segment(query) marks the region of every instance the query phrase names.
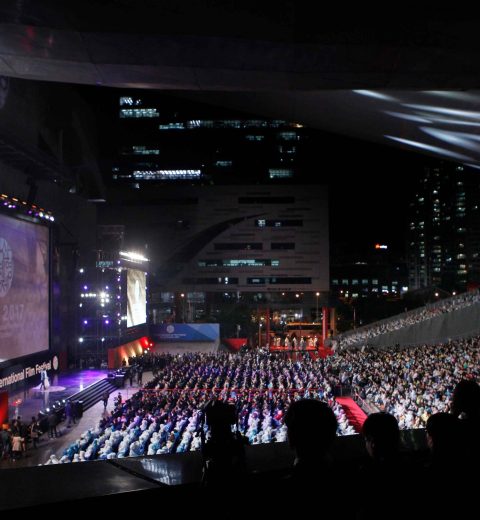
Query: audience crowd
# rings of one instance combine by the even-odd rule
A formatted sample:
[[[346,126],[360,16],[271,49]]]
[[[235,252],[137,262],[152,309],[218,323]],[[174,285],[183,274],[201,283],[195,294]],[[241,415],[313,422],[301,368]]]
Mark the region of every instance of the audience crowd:
[[[198,450],[201,446],[201,430],[205,427],[202,419],[203,409],[213,399],[221,399],[235,404],[238,418],[238,428],[251,444],[286,441],[285,413],[292,402],[301,398],[313,398],[328,402],[337,420],[339,435],[354,434],[354,429],[349,424],[344,411],[333,396],[333,386],[338,383],[338,378],[332,374],[323,376],[318,361],[304,355],[301,359],[294,360],[265,352],[253,352],[242,355],[224,354],[188,354],[173,356],[146,356],[138,362],[143,366],[154,366],[156,376],[126,402],[117,402],[113,412],[101,420],[97,428],[88,430],[66,450],[59,462],[117,458]],[[58,462],[53,456],[49,463]]]
[[[470,291],[454,297],[439,301],[435,304],[431,304],[398,316],[394,316],[385,320],[362,327],[351,332],[350,331],[339,335],[332,341],[332,345],[337,349],[343,349],[347,347],[359,345],[366,345],[372,339],[380,335],[398,330],[433,318],[442,314],[449,313],[471,305],[480,301],[480,291]]]
[[[386,350],[372,348],[357,350],[347,350],[329,358],[324,363],[325,369],[339,374],[343,383],[351,386],[353,392],[379,409],[393,414],[398,421],[401,429],[424,428],[430,415],[440,412],[449,412],[450,400],[456,384],[463,379],[478,379],[480,375],[480,338],[465,340],[457,340],[443,345],[402,348],[398,347]]]
[[[456,384],[462,380],[477,380],[480,376],[480,338],[453,341],[443,345],[388,349],[350,349],[324,359],[313,357],[306,353],[290,356],[259,351],[242,354],[222,354],[146,355],[137,360],[137,372],[153,367],[154,378],[127,401],[118,400],[111,414],[103,418],[97,428],[88,430],[66,450],[60,461],[64,462],[180,452],[201,449],[202,409],[214,398],[235,404],[238,418],[238,428],[251,444],[286,441],[285,415],[291,403],[302,398],[311,398],[327,402],[334,413],[338,423],[337,434],[344,435],[356,433],[334,396],[340,388],[356,395],[379,410],[393,415],[401,429],[425,428],[431,415],[451,412],[450,403]]]

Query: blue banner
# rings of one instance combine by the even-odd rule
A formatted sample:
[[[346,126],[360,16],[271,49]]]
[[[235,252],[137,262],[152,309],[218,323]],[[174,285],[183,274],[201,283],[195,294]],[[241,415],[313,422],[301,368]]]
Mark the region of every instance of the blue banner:
[[[214,342],[218,340],[220,332],[218,323],[212,323],[208,324],[202,323],[197,324],[173,323],[168,324],[150,325],[150,334],[156,341],[171,342]]]

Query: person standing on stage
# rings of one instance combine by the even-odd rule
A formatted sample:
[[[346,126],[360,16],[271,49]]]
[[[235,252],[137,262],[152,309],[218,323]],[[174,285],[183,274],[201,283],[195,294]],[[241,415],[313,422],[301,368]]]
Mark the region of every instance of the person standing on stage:
[[[41,380],[39,388],[41,390],[45,390],[46,386],[45,383],[47,375],[47,374],[45,370],[42,370],[40,374],[41,378]]]

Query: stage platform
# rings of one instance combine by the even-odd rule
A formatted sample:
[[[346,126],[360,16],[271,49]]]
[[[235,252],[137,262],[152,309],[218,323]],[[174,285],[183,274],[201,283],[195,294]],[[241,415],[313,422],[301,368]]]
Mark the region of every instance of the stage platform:
[[[107,379],[108,371],[104,370],[82,370],[63,374],[56,378],[52,378],[52,387],[45,392],[39,390],[38,386],[32,387],[22,392],[15,392],[11,399],[13,412],[17,412],[16,416],[10,415],[10,421],[19,414],[25,424],[29,424],[33,415],[37,415],[40,409],[51,404],[60,399],[65,399],[95,385],[100,385],[111,392],[107,405],[107,410],[111,411],[114,406],[113,402],[117,389],[113,387]],[[69,427],[64,420],[57,425],[58,438],[49,438],[48,433],[44,433],[39,440],[38,448],[34,449],[30,442],[27,446],[27,451],[23,453],[21,458],[15,461],[9,458],[0,461],[0,470],[34,466],[45,463],[53,453],[60,458],[67,447],[78,439],[82,433],[90,428],[96,427],[104,412],[103,400],[99,397],[84,409],[83,416]],[[135,382],[131,387],[126,381],[124,387],[118,389],[122,394],[123,398],[127,399],[138,390],[138,386]],[[153,375],[148,371],[143,374],[146,381]],[[14,403],[19,400],[23,401],[15,407]]]
[[[30,422],[32,416],[36,416],[40,411],[49,407],[58,400],[66,399],[99,381],[106,378],[108,374],[108,370],[89,370],[67,372],[54,375],[51,379],[49,388],[45,390],[40,389],[39,385],[33,386],[25,386],[22,390],[17,390],[9,394],[8,400],[9,404],[9,419],[10,421],[19,416],[21,417],[23,422]]]

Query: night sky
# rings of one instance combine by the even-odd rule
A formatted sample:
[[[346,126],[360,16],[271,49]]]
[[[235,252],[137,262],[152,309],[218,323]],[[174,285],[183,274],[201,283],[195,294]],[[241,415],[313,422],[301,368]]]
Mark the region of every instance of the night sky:
[[[332,249],[339,248],[347,254],[360,257],[373,250],[374,244],[378,242],[388,245],[393,258],[404,257],[405,253],[408,207],[418,179],[422,174],[425,166],[435,161],[428,157],[400,150],[395,148],[334,135],[330,136],[331,144],[327,148],[332,156],[327,160],[334,173],[328,183],[330,195],[330,224]]]

